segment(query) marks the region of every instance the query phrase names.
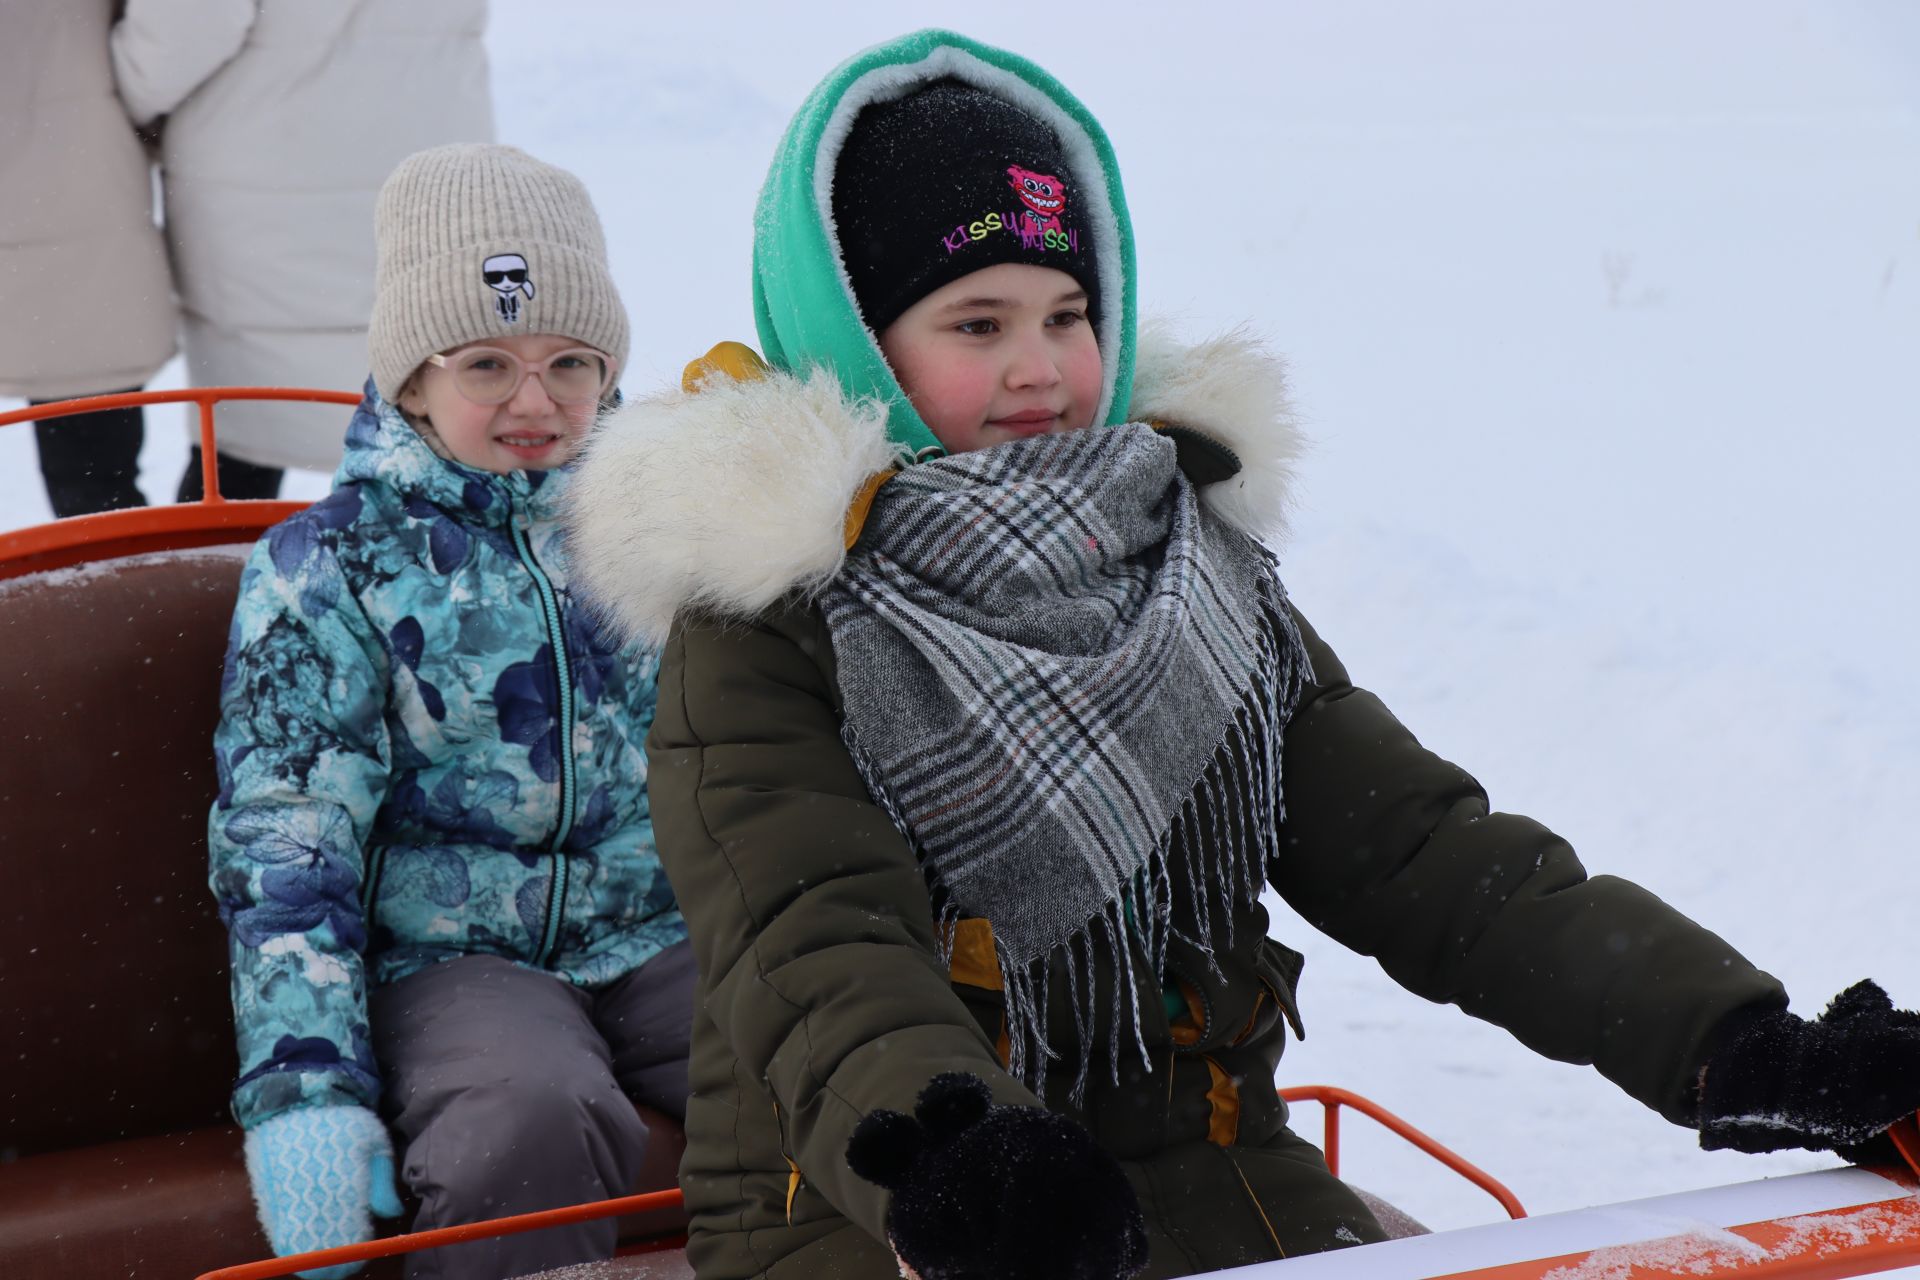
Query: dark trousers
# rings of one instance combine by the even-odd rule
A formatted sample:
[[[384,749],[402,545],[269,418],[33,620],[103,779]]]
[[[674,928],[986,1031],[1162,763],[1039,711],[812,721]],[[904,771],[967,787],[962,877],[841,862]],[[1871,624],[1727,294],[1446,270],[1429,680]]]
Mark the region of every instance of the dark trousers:
[[[229,499],[273,499],[278,497],[284,473],[282,469],[257,465],[217,452],[216,461],[218,486],[222,497]],[[176,502],[199,501],[204,495],[202,472],[202,452],[198,444],[191,447],[189,461],[177,491]]]
[[[630,1098],[682,1119],[688,1092],[687,1064],[695,967],[690,946],[682,942],[600,991],[586,992],[552,976],[492,956],[469,956],[441,963],[370,993],[369,1008],[375,1051],[386,1081],[381,1107],[399,1142],[401,1174],[422,1205],[410,1229],[418,1231],[631,1194],[649,1135]],[[616,1243],[616,1222],[605,1220],[428,1250],[408,1257],[407,1280],[492,1280],[610,1258]]]
[[[135,406],[35,422],[35,434],[41,472],[54,516],[61,518],[147,505],[138,485],[138,459],[143,440],[143,413]]]

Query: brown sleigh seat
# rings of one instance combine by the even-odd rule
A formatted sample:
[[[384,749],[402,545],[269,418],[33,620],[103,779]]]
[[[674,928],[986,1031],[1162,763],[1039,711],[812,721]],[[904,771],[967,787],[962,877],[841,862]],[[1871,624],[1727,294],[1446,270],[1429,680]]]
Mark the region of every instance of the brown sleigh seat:
[[[207,887],[206,816],[216,788],[210,748],[224,645],[246,546],[221,546],[129,556],[0,580],[0,925],[0,1275],[12,1280],[119,1275],[186,1279],[209,1270],[267,1256],[226,1103],[235,1068],[224,934]],[[685,1138],[671,1119],[641,1108],[656,1140],[636,1191],[672,1187]],[[681,1229],[657,1216],[622,1222],[622,1241]],[[398,1275],[391,1262],[366,1274]]]

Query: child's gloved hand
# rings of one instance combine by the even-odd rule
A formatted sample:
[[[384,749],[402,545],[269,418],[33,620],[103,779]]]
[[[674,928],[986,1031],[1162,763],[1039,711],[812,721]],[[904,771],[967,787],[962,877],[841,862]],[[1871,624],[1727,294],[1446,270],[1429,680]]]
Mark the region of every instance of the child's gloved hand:
[[[245,1161],[260,1217],[274,1253],[279,1256],[361,1242],[373,1238],[372,1216],[397,1217],[403,1211],[395,1184],[394,1158],[386,1129],[374,1112],[358,1105],[305,1107],[273,1116],[246,1134]],[[362,1269],[355,1263],[298,1273],[314,1280],[338,1280]]]
[[[1819,1018],[1811,1022],[1781,1010],[1756,1016],[1715,1053],[1707,1065],[1701,1087],[1699,1121],[1702,1148],[1763,1152],[1792,1147],[1837,1151],[1847,1156],[1920,1108],[1920,1013],[1894,1009],[1887,994],[1872,981],[1861,981],[1837,996]]]
[[[1147,1241],[1138,1201],[1120,1166],[1071,1120],[1041,1108],[992,1105],[988,1086],[969,1074],[937,1076],[920,1095],[914,1116],[879,1110],[861,1121],[846,1150],[849,1167],[858,1175],[894,1192],[887,1223],[890,1240],[904,1266],[923,1280],[1126,1280],[1147,1262]]]

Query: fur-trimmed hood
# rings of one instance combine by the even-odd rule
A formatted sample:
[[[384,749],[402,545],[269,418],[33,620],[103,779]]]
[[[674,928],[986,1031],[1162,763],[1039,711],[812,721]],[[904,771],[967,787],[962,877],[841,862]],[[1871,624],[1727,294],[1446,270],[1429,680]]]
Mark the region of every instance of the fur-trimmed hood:
[[[927,28],[875,46],[848,58],[819,84],[796,112],[776,151],[756,208],[753,265],[754,314],[761,353],[773,368],[798,374],[816,366],[830,367],[855,398],[882,400],[891,438],[918,459],[945,452],[900,387],[853,295],[833,214],[833,182],[840,154],[864,108],[904,97],[936,81],[955,80],[998,98],[1054,133],[1074,182],[1073,207],[1093,245],[1101,306],[1089,315],[1103,358],[1101,393],[1093,422],[1114,425],[1129,420],[1127,394],[1134,366],[1136,293],[1133,236],[1117,160],[1099,121],[1067,88],[1040,66],[1010,51],[982,44],[956,32]],[[944,236],[950,227],[925,228]]]
[[[675,390],[608,412],[574,471],[567,516],[576,584],[629,639],[663,642],[676,613],[690,609],[728,618],[751,618],[791,592],[818,593],[834,578],[845,559],[850,508],[870,493],[869,479],[902,463],[888,435],[885,404],[848,398],[831,374],[819,369],[804,377],[773,370],[758,378],[709,377],[693,391]],[[1136,421],[1187,428],[1230,450],[1240,463],[1238,473],[1201,489],[1203,502],[1228,523],[1268,542],[1284,537],[1295,461],[1302,447],[1280,357],[1242,330],[1186,347],[1172,341],[1163,325],[1147,325],[1140,336],[1130,416]]]

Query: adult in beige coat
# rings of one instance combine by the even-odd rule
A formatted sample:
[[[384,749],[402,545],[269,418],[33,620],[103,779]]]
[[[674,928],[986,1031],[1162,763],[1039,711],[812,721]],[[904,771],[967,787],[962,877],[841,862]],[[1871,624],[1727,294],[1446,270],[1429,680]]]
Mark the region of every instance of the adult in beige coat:
[[[373,302],[373,211],[378,188],[399,160],[416,151],[448,142],[492,140],[493,124],[484,34],[485,0],[129,0],[111,43],[120,94],[137,123],[163,121],[162,146],[166,233],[183,314],[183,345],[194,384],[291,385],[356,390],[367,375],[366,329]],[[346,419],[337,407],[249,402],[221,410],[221,481],[228,496],[272,496],[287,466],[332,471],[341,456]],[[182,485],[182,498],[198,494],[199,468],[193,465]]]
[[[108,49],[115,0],[0,0],[0,299],[0,395],[38,402],[138,388],[173,354],[175,317],[162,242],[152,219],[150,162],[115,93]],[[144,503],[135,482],[143,426],[138,408],[36,423],[41,466],[55,514],[65,516]]]

